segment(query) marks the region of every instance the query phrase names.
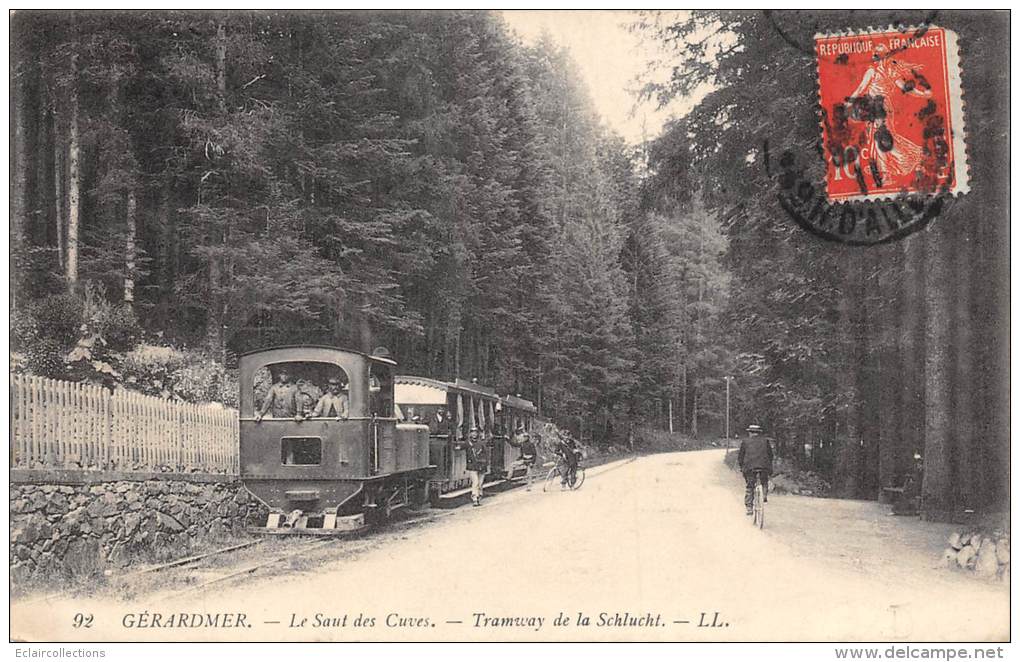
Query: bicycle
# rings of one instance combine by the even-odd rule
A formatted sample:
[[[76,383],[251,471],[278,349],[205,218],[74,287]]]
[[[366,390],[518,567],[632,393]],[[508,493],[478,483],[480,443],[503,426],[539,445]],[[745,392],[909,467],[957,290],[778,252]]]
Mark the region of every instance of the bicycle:
[[[551,468],[546,477],[543,484],[543,493],[550,490],[554,480],[558,477],[562,478],[565,465],[561,460]],[[568,486],[570,490],[576,490],[580,488],[585,479],[585,474],[584,467],[579,463],[573,475],[573,480],[568,482]]]
[[[752,510],[753,516],[753,524],[763,530],[765,518],[765,489],[762,483],[761,478],[762,470],[755,470],[755,485],[754,489]]]

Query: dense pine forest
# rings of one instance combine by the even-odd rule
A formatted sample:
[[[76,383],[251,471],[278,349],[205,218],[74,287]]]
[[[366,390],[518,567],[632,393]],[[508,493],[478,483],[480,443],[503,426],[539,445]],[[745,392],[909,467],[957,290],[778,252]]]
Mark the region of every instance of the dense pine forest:
[[[675,57],[674,78],[646,86],[645,96],[666,103],[708,84],[713,90],[658,137],[633,148],[603,125],[567,53],[547,37],[527,46],[490,12],[20,12],[12,16],[11,125],[11,292],[12,370],[78,381],[94,381],[192,401],[237,399],[233,373],[237,354],[276,344],[321,343],[366,350],[385,345],[407,374],[470,378],[534,400],[545,414],[595,444],[627,443],[640,426],[705,437],[724,433],[727,378],[732,378],[730,416],[733,431],[758,420],[785,454],[832,477],[840,495],[871,498],[912,471],[915,453],[923,458],[926,509],[931,517],[1002,504],[1008,493],[1008,117],[1008,71],[994,62],[1009,22],[948,14],[934,19],[961,36],[966,97],[971,193],[950,203],[927,229],[898,242],[862,250],[825,242],[799,229],[780,209],[762,149],[815,149],[819,130],[814,104],[813,30],[838,29],[794,13],[698,12],[678,22],[650,14],[633,27]],[[860,13],[860,27],[890,22],[884,15]]]

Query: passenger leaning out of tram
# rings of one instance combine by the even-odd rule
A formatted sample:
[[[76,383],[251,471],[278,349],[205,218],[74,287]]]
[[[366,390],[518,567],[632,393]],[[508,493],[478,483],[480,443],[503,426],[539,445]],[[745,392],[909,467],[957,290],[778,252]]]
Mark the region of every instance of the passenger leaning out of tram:
[[[290,382],[290,373],[285,369],[281,368],[277,373],[276,377],[277,381],[271,386],[266,395],[261,408],[254,418],[259,423],[266,414],[270,413],[271,418],[292,418],[296,421],[303,421],[303,416],[300,401],[301,397],[296,386]]]
[[[313,410],[311,416],[314,418],[322,417],[329,418],[336,418],[337,421],[344,420],[348,417],[349,413],[348,399],[346,395],[342,393],[342,385],[339,377],[330,377],[328,380],[325,393],[320,397]]]

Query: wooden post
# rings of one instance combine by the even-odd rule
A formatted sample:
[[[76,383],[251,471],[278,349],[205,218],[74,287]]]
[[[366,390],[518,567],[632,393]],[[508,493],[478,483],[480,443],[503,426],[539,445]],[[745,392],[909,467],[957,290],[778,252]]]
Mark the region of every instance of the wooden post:
[[[45,378],[42,382],[43,405],[42,410],[45,417],[46,427],[46,440],[48,447],[48,465],[53,466],[59,466],[62,459],[62,455],[57,434],[59,412],[55,406],[54,383]]]
[[[13,422],[13,426],[12,433],[14,441],[11,458],[11,466],[22,466],[25,458],[25,435],[24,437],[23,395],[21,391],[21,376],[12,374],[10,376],[10,387],[13,400],[12,414]]]
[[[58,403],[60,414],[60,439],[64,454],[62,458],[62,466],[69,468],[74,463],[77,449],[77,441],[74,428],[74,408],[73,385],[69,382],[57,381],[56,385],[59,394]]]
[[[84,415],[82,416],[83,432],[84,456],[82,459],[82,467],[87,468],[95,464],[95,445],[94,430],[96,421],[100,413],[94,405],[92,395],[92,386],[79,385],[81,405]]]
[[[183,406],[179,403],[174,403],[174,427],[178,442],[184,450],[185,464],[190,465],[193,463],[192,452],[184,426]]]
[[[230,415],[231,419],[231,439],[232,459],[231,470],[233,474],[238,475],[239,471],[239,410],[237,411],[232,411]]]
[[[178,424],[180,432],[183,438],[183,442],[186,446],[191,466],[198,466],[198,454],[194,446],[187,403],[180,403],[178,406]]]
[[[45,442],[45,421],[43,411],[41,378],[37,377],[31,377],[32,397],[33,433],[34,443],[36,447],[35,460],[41,465],[45,465],[47,459],[48,449]]]
[[[101,446],[103,448],[101,467],[107,470],[111,469],[111,460],[115,461],[116,457],[115,450],[112,446],[113,442],[113,421],[111,401],[111,393],[103,387],[100,395],[102,404],[103,420],[101,434],[102,441]]]

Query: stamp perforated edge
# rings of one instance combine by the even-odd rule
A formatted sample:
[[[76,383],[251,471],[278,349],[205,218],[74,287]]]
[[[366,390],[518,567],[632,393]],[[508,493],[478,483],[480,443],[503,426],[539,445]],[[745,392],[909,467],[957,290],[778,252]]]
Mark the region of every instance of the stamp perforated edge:
[[[938,191],[934,194],[915,191],[861,195],[834,199],[829,196],[827,175],[823,178],[828,204],[847,204],[901,200],[906,198],[958,197],[969,192],[969,159],[966,149],[965,103],[962,83],[958,36],[955,31],[936,25],[926,25],[872,27],[817,33],[813,36],[816,94],[816,109],[823,162],[828,173],[828,165],[825,155],[824,106],[822,100],[819,61],[817,53],[817,40],[822,39],[862,36],[893,32],[907,34],[934,29],[942,30],[945,36],[949,107],[954,158],[953,167],[953,182],[948,191]]]

